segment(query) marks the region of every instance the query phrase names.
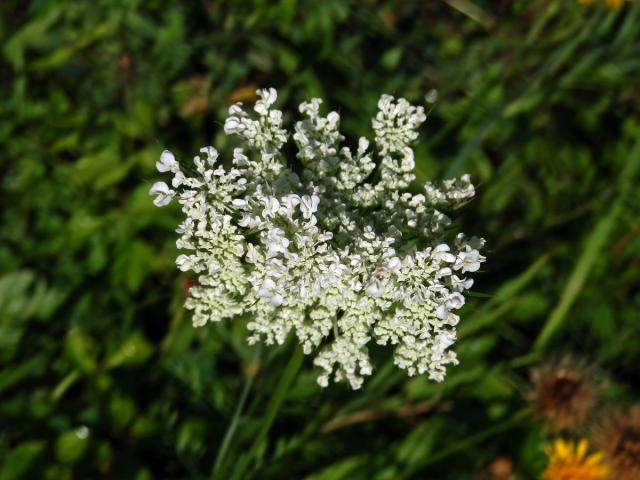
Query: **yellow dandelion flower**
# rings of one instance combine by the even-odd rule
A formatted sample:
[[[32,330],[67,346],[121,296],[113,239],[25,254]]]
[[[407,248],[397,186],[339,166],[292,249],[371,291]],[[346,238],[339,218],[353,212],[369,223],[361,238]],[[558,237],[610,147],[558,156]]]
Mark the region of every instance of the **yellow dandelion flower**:
[[[562,439],[557,439],[553,444],[546,447],[545,450],[549,460],[548,466],[543,473],[542,480],[604,480],[609,473],[609,469],[604,460],[604,454],[601,452],[587,454],[589,447],[587,439],[581,439],[577,444],[572,441],[566,441]]]

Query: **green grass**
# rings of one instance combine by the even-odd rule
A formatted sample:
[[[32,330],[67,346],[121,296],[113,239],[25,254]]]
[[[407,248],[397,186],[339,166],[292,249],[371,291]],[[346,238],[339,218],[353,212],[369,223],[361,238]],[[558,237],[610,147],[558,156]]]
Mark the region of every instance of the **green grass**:
[[[605,407],[638,401],[640,266],[640,2],[615,11],[566,0],[495,1],[280,1],[214,2],[7,0],[0,5],[0,479],[155,478],[459,479],[486,478],[488,464],[500,456],[512,460],[517,479],[537,478],[545,464],[543,449],[549,431],[531,415],[527,397],[530,367],[569,354],[584,359],[606,380]],[[487,261],[464,308],[456,348],[461,361],[440,385],[399,372],[384,349],[374,351],[376,370],[357,393],[340,384],[322,390],[316,385],[314,367],[292,344],[260,350],[247,345],[243,319],[194,329],[182,306],[189,277],[175,269],[175,227],[181,215],[176,208],[156,209],[146,191],[157,178],[154,163],[165,147],[185,158],[209,143],[231,152],[221,128],[231,98],[256,87],[276,86],[283,110],[293,113],[298,102],[318,95],[341,114],[349,142],[368,131],[379,94],[390,93],[422,104],[431,88],[438,92],[415,152],[419,182],[470,172],[478,195],[455,220],[466,232],[487,238]]]

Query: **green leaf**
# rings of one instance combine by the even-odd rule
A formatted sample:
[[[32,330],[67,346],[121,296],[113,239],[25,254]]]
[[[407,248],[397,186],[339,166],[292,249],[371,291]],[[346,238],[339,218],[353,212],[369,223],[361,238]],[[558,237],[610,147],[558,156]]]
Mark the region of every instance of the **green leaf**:
[[[383,53],[380,61],[382,66],[388,70],[392,70],[396,68],[401,61],[404,49],[400,46],[389,49]]]
[[[33,440],[22,442],[8,452],[3,460],[0,472],[0,480],[15,480],[23,478],[30,470],[38,465],[38,459],[44,451],[46,447],[45,441],[40,440]]]
[[[78,369],[84,373],[89,374],[93,373],[97,370],[96,349],[95,341],[79,327],[73,327],[67,334],[65,341],[65,351]]]
[[[88,428],[84,426],[80,426],[74,430],[71,430],[64,432],[58,436],[55,446],[56,457],[59,462],[66,464],[71,464],[76,463],[83,457],[88,445],[90,441],[90,432]]]
[[[123,340],[115,350],[107,358],[105,364],[106,368],[126,367],[135,366],[143,363],[154,353],[154,347],[143,335],[138,332],[134,332]]]
[[[117,432],[124,430],[133,420],[136,414],[136,406],[132,398],[122,393],[117,392],[111,394],[108,400],[107,409],[107,417],[110,429]]]

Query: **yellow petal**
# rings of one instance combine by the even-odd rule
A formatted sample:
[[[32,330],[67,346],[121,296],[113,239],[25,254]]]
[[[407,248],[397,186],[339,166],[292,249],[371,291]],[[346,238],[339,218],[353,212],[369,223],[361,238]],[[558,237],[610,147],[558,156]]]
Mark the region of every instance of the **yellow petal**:
[[[594,465],[598,464],[602,462],[604,458],[604,454],[601,452],[597,452],[588,456],[585,462],[586,464],[590,465]]]
[[[559,458],[561,459],[565,459],[570,457],[571,455],[571,451],[572,449],[570,443],[565,441],[561,439],[559,439],[556,443],[556,452]]]
[[[585,439],[581,439],[578,444],[575,455],[577,460],[582,460],[585,456],[588,449],[588,441]]]

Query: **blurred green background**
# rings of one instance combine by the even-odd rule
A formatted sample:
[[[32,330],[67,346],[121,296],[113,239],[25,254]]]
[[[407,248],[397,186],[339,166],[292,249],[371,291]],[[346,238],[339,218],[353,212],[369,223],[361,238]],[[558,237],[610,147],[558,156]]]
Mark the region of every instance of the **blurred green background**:
[[[640,3],[632,2],[617,10],[565,0],[311,1],[2,0],[0,12],[0,479],[208,478],[248,375],[258,372],[217,478],[307,479],[489,479],[495,458],[509,460],[517,479],[536,479],[544,465],[545,430],[527,412],[528,371],[542,359],[572,353],[594,364],[609,378],[607,392],[612,402],[634,401],[640,385],[640,188]],[[382,92],[402,96],[431,110],[416,151],[419,181],[471,172],[478,195],[457,220],[465,232],[487,237],[487,261],[464,310],[457,350],[461,360],[441,385],[406,375],[392,366],[386,349],[375,352],[377,371],[357,393],[340,384],[321,390],[307,358],[271,426],[268,413],[293,345],[261,350],[247,346],[242,320],[193,329],[181,304],[191,279],[174,268],[177,208],[157,209],[146,192],[158,176],[153,165],[165,147],[184,159],[209,143],[229,152],[221,127],[231,101],[253,101],[255,87],[276,86],[290,126],[299,102],[318,95],[341,114],[348,139],[369,133],[371,115]]]

